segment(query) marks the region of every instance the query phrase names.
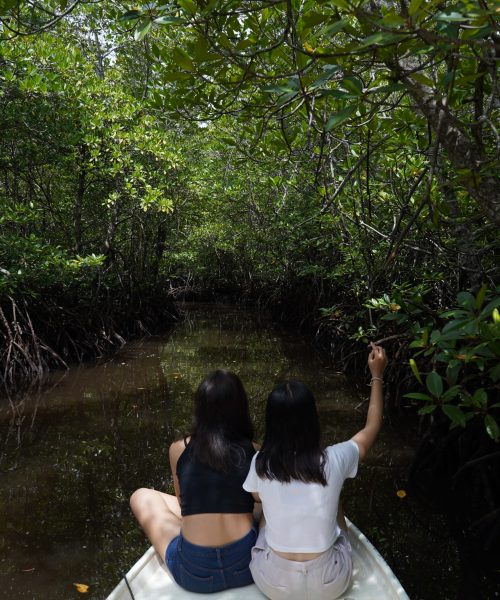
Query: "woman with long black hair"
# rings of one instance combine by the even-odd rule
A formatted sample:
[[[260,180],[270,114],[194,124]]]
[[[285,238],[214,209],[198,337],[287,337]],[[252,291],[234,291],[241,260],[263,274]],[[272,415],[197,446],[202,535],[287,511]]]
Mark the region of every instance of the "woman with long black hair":
[[[352,573],[352,555],[345,519],[339,507],[339,497],[345,479],[356,476],[359,460],[363,460],[375,440],[381,427],[383,410],[382,389],[382,377],[387,361],[384,350],[373,344],[367,361],[372,375],[370,402],[365,427],[350,440],[321,449],[320,440],[320,428],[314,395],[304,384],[294,381],[286,382],[276,387],[268,397],[266,409],[266,428],[262,448],[253,459],[243,487],[261,502],[265,520],[252,553],[250,568],[255,582],[264,594],[273,600],[284,599],[297,599],[332,600],[339,597],[349,585]]]
[[[169,456],[175,491],[174,496],[151,489],[140,488],[130,497],[131,508],[144,531],[178,583],[187,590],[203,594],[253,583],[249,568],[252,547],[256,542],[257,530],[253,517],[254,499],[242,487],[255,451],[253,443],[253,429],[249,414],[247,395],[240,380],[234,373],[218,369],[207,376],[197,389],[194,399],[194,422],[190,436],[170,445]]]

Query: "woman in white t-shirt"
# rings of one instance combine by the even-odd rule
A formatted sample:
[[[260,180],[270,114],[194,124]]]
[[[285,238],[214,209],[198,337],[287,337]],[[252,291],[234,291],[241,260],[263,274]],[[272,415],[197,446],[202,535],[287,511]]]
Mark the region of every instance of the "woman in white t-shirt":
[[[383,413],[382,378],[387,362],[384,350],[372,343],[368,363],[372,376],[370,402],[365,427],[350,440],[322,449],[320,445],[320,430],[315,400],[310,390],[302,383],[291,381],[279,385],[269,394],[266,410],[266,428],[262,448],[253,458],[248,475],[243,485],[262,505],[265,524],[261,528],[252,555],[250,569],[255,582],[264,594],[273,600],[284,599],[297,599],[332,600],[339,597],[349,585],[352,574],[352,553],[344,517],[339,507],[339,496],[345,479],[356,476],[359,461],[363,459],[375,441],[381,426]]]

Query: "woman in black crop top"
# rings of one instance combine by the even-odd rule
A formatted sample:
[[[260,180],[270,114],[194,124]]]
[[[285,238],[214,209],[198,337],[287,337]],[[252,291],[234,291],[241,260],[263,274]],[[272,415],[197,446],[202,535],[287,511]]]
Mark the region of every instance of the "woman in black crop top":
[[[253,429],[249,414],[247,397],[239,377],[227,371],[219,370],[208,375],[198,388],[194,400],[194,420],[191,436],[170,445],[169,455],[175,491],[175,497],[152,489],[142,488],[133,493],[130,501],[131,507],[143,530],[167,565],[176,582],[189,591],[207,593],[252,584],[252,578],[248,567],[257,532],[253,517],[254,499],[241,488],[256,450],[252,441]]]

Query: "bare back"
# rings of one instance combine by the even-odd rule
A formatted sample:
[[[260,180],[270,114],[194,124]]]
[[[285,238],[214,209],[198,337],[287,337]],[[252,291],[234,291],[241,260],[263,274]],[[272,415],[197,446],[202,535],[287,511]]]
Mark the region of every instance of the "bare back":
[[[233,542],[245,536],[253,526],[253,513],[208,513],[183,516],[181,528],[183,537],[191,543],[202,546],[215,547],[222,546]],[[184,440],[179,440],[170,446],[169,455],[176,496],[180,505],[180,490],[177,475],[177,462],[186,447]]]

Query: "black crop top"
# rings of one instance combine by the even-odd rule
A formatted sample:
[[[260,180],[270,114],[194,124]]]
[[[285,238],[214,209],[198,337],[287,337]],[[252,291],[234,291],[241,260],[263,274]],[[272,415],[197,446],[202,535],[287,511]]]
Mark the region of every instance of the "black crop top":
[[[250,441],[235,444],[235,464],[228,472],[218,471],[207,465],[193,459],[190,450],[189,442],[177,461],[177,476],[179,480],[181,512],[182,516],[206,513],[249,513],[253,512],[254,502],[252,495],[244,490],[242,486],[247,476],[252,458],[256,451]]]

